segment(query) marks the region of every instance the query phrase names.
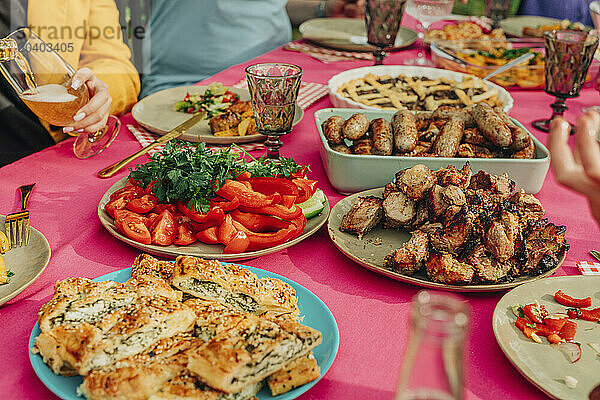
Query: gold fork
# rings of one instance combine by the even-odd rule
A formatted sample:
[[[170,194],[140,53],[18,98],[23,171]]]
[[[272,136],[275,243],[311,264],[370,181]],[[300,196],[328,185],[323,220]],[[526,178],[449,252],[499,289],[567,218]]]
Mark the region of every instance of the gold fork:
[[[21,211],[7,215],[5,222],[5,229],[6,235],[12,247],[28,245],[29,239],[29,222],[30,218],[29,211],[26,210],[29,198],[35,184],[25,185],[19,188],[21,196]]]

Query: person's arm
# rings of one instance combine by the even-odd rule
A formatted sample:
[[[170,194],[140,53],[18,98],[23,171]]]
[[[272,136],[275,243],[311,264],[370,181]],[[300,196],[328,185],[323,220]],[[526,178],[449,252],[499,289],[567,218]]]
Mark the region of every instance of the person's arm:
[[[86,67],[93,71],[97,78],[106,83],[112,102],[110,112],[118,115],[129,111],[136,102],[140,89],[140,83],[139,74],[131,62],[129,48],[123,43],[122,32],[119,28],[118,12],[114,0],[94,0],[90,2],[89,21],[89,27],[97,27],[101,29],[108,29],[101,33],[98,38],[92,38],[89,32],[81,50],[78,69]]]
[[[364,14],[364,0],[311,0],[289,0],[286,5],[286,9],[291,22],[294,27],[309,19],[323,17],[337,17],[362,18]]]
[[[556,179],[559,183],[587,197],[591,211],[598,224],[600,224],[600,147],[597,140],[600,127],[600,115],[594,111],[589,111],[578,118],[575,136],[575,143],[574,154],[570,148],[568,142],[570,131],[570,125],[561,117],[554,118],[550,126],[549,149],[551,153],[551,166]]]

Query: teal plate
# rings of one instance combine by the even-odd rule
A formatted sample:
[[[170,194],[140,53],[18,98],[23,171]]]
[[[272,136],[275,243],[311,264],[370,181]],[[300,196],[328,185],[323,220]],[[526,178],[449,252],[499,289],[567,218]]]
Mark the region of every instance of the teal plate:
[[[261,278],[269,277],[279,279],[289,284],[295,289],[298,299],[298,305],[304,318],[301,323],[320,331],[323,336],[323,342],[313,350],[314,355],[321,370],[321,375],[318,379],[284,394],[275,397],[271,396],[269,389],[265,387],[257,395],[259,400],[275,399],[280,400],[290,400],[296,398],[310,389],[323,377],[333,363],[339,347],[339,334],[338,327],[333,315],[324,303],[313,293],[299,284],[275,273],[247,266],[243,266]],[[34,354],[29,351],[30,361],[35,372],[48,389],[62,399],[69,400],[82,400],[77,394],[77,388],[83,381],[82,376],[68,377],[55,375],[43,361],[39,354]],[[123,283],[131,277],[131,268],[122,269],[99,277],[93,280],[98,281],[112,280]],[[29,349],[33,348],[36,337],[41,333],[37,322],[32,331],[29,342]]]

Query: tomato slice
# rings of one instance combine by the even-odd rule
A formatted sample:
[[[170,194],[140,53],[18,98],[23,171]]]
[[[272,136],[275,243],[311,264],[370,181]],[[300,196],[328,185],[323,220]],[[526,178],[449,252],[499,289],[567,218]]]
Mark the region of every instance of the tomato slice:
[[[165,209],[169,210],[169,212],[173,215],[175,215],[177,212],[177,207],[173,204],[162,204],[158,203],[154,208],[154,212],[158,213],[156,214],[161,214]]]
[[[238,231],[225,247],[223,251],[224,254],[229,254],[242,253],[246,251],[250,244],[250,240],[246,234],[246,233],[242,231]]]
[[[220,243],[218,237],[218,227],[216,226],[212,226],[196,233],[196,238],[201,242],[207,244],[211,244],[211,245]]]
[[[147,186],[144,191],[145,191],[146,194],[152,194],[152,190],[154,185],[156,184],[157,180],[152,180]]]
[[[175,238],[177,231],[177,223],[174,217],[168,210],[164,210],[157,219],[156,226],[153,228],[151,236],[152,242],[154,244],[165,246],[172,244]]]
[[[141,188],[137,186],[126,186],[116,191],[112,194],[111,193],[110,199],[111,201],[121,197],[128,196],[126,197],[132,198],[139,197],[145,194],[144,189]]]
[[[131,199],[129,203],[125,206],[130,210],[137,213],[143,214],[153,210],[157,203],[157,197],[151,194],[145,194],[143,196]]]
[[[152,212],[148,214],[147,214],[145,223],[150,231],[157,225],[155,224],[159,216],[159,214]]]
[[[173,242],[176,245],[183,246],[188,245],[193,243],[197,240],[188,224],[184,223],[180,223],[182,224],[178,224],[178,229],[176,237]]]
[[[151,244],[151,236],[149,231],[145,224],[137,218],[131,216],[124,219],[121,224],[124,234],[131,239],[140,243],[148,245]]]
[[[125,209],[130,200],[126,197],[119,197],[109,202],[105,205],[104,210],[112,217],[114,218],[114,214],[116,210],[118,210]]]

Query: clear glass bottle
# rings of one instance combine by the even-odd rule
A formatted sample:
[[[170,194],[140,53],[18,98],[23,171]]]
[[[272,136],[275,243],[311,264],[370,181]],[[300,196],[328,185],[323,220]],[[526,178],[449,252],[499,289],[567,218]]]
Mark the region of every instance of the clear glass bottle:
[[[434,292],[421,291],[413,298],[413,306],[410,335],[400,372],[396,400],[463,400],[463,379],[464,371],[463,366],[465,339],[470,315],[470,308],[468,304],[458,298]]]

